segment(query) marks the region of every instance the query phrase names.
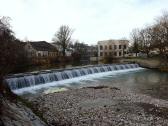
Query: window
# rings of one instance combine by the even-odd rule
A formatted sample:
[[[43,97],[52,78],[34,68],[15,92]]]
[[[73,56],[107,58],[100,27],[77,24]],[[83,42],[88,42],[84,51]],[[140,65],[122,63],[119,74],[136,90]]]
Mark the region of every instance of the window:
[[[100,50],[103,50],[103,46],[101,44],[100,46]]]
[[[116,50],[117,49],[117,45],[114,45],[114,49]]]
[[[112,52],[109,52],[109,55],[112,56]]]
[[[121,49],[121,47],[123,46],[119,45],[119,49]]]
[[[105,56],[107,56],[107,52],[105,52]]]
[[[114,52],[114,56],[117,56],[117,52]]]
[[[125,44],[124,47],[125,50],[127,48]]]
[[[103,56],[103,54],[104,53],[100,52],[100,56]]]
[[[119,52],[119,56],[121,56],[121,54],[123,53]]]
[[[110,44],[109,47],[110,51],[112,48],[112,46]]]
[[[107,49],[107,46],[105,44],[105,49]]]

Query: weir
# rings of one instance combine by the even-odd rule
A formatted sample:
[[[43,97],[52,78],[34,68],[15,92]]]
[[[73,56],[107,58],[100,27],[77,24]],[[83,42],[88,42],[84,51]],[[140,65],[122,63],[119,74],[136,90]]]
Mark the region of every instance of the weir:
[[[5,81],[6,81],[12,91],[23,89],[27,88],[32,87],[38,86],[53,82],[57,82],[74,78],[79,78],[77,77],[85,76],[89,75],[94,74],[117,71],[124,70],[130,70],[134,69],[139,68],[139,65],[137,64],[125,64],[119,65],[110,64],[106,65],[99,65],[84,67],[74,68],[70,69],[58,70],[53,70],[43,71],[36,73],[21,74],[13,75],[6,77]]]

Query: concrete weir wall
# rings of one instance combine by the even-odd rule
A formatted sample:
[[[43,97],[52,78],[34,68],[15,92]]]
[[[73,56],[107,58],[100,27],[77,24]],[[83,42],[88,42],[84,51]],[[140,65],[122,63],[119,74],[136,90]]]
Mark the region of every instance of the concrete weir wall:
[[[134,58],[136,59],[122,59],[121,62],[128,63],[138,63],[141,67],[153,69],[159,69],[160,67],[161,62],[159,60],[155,59],[140,59]]]
[[[168,72],[168,62],[166,60],[160,59],[150,59],[152,58],[140,59],[137,58],[133,59],[125,59],[121,60],[121,62],[128,63],[135,63],[139,64],[140,67],[152,69],[156,69],[161,71]]]

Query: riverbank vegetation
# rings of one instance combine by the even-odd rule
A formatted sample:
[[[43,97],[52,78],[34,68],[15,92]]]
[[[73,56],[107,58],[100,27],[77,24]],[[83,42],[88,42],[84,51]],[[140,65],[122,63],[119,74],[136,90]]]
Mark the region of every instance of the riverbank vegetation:
[[[33,126],[38,125],[45,126],[46,124],[37,117],[30,109],[28,105],[24,103],[22,99],[11,92],[10,88],[7,85],[3,80],[6,75],[14,71],[22,69],[29,63],[29,60],[25,53],[24,48],[23,50],[22,42],[16,38],[14,33],[11,28],[10,23],[10,18],[8,17],[0,17],[0,125],[3,126],[23,125],[29,125]]]
[[[131,35],[132,45],[130,49],[133,52],[137,54],[138,53],[145,53],[148,58],[151,51],[158,53],[160,60],[165,61],[167,61],[168,57],[168,12],[164,12],[161,17],[156,18],[156,19],[154,23],[155,24],[149,25],[141,29],[137,28],[132,30]]]
[[[3,92],[3,88],[4,89],[2,85],[3,81],[3,77],[7,74],[18,69],[22,68],[22,66],[26,65],[29,61],[22,46],[22,45],[21,41],[16,38],[14,32],[12,30],[9,21],[10,23],[10,18],[8,17],[3,17],[1,18],[0,19],[0,91]]]

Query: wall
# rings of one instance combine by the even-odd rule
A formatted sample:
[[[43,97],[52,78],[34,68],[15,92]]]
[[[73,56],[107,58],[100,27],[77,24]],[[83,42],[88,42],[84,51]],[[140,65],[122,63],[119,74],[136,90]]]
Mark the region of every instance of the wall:
[[[99,41],[98,44],[98,54],[99,60],[102,60],[104,57],[109,56],[117,57],[117,58],[125,56],[124,51],[126,54],[128,50],[128,46],[129,42],[125,40],[126,41],[122,40],[107,40],[105,41]],[[102,50],[100,46],[102,46],[103,49]],[[124,46],[126,46],[125,50],[124,47]],[[118,47],[121,46],[121,48]]]

